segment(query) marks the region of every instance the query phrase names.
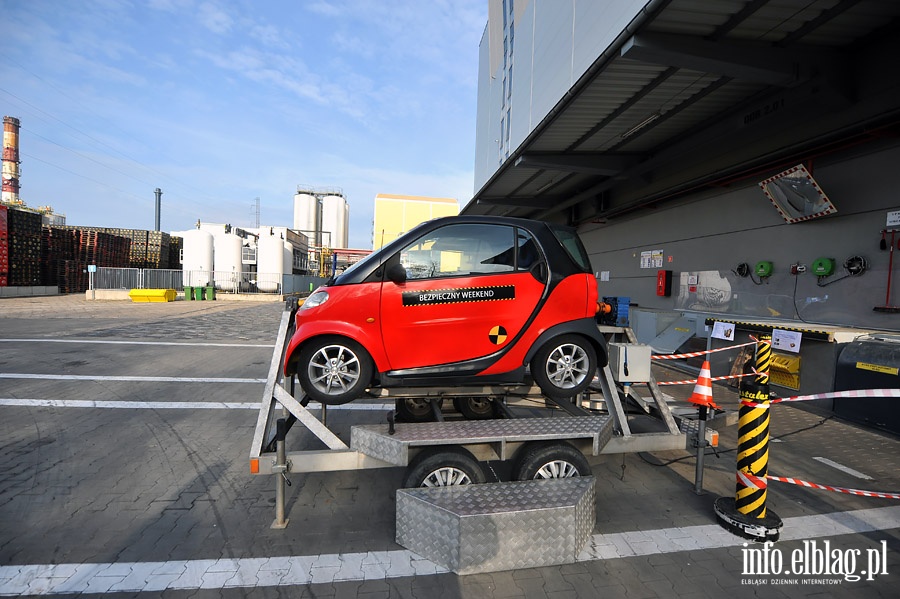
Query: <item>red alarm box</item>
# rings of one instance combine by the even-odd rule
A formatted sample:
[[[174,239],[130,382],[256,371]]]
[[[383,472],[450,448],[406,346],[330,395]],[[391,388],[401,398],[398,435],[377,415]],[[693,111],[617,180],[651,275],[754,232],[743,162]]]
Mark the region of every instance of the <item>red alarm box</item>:
[[[672,279],[672,270],[658,270],[657,275],[656,294],[657,296],[668,297],[671,295]]]

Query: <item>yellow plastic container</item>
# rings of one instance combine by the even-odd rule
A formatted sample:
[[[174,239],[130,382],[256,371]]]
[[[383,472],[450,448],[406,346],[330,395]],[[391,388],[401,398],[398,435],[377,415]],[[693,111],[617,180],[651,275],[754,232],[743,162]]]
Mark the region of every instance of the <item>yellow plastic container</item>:
[[[136,303],[141,302],[170,302],[175,300],[177,294],[174,289],[131,289],[128,296]]]

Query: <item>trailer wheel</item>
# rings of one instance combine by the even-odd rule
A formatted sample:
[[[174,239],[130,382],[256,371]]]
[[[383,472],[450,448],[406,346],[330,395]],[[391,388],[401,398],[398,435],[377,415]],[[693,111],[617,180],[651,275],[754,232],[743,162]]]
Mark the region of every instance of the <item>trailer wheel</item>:
[[[578,335],[564,335],[549,341],[536,352],[530,364],[531,375],[544,394],[555,399],[566,399],[577,396],[589,386],[597,369],[597,359],[595,350],[587,339]]]
[[[565,478],[591,475],[591,469],[584,455],[568,443],[557,443],[555,444],[538,444],[525,447],[513,471],[513,480],[523,480]]]
[[[497,413],[497,407],[493,399],[485,397],[462,397],[453,399],[454,408],[467,419],[471,420],[490,419],[495,417]]]
[[[395,403],[395,407],[399,420],[405,422],[426,422],[435,420],[431,404],[431,400],[426,398],[398,398]],[[443,399],[436,400],[442,404]]]
[[[368,354],[359,344],[352,340],[338,337],[324,337],[312,341],[300,351],[298,359],[297,376],[302,387],[312,399],[326,405],[337,405],[349,402],[360,397],[371,382],[373,371],[372,361]]]
[[[427,450],[419,455],[409,466],[403,484],[405,488],[452,486],[484,483],[486,479],[484,472],[475,458],[465,449],[453,447]]]

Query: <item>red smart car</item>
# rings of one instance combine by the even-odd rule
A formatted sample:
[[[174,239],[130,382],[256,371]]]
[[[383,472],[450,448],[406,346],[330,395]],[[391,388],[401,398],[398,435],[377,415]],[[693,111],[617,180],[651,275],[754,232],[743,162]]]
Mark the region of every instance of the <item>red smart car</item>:
[[[594,321],[598,306],[598,289],[584,248],[574,229],[531,220],[500,217],[458,216],[437,219],[421,224],[343,272],[310,295],[296,313],[296,328],[287,348],[284,369],[287,376],[297,375],[300,385],[311,399],[326,404],[342,404],[362,396],[367,389],[378,387],[418,387],[536,383],[547,397],[562,399],[580,394],[591,382],[597,368],[607,363],[606,344]]]

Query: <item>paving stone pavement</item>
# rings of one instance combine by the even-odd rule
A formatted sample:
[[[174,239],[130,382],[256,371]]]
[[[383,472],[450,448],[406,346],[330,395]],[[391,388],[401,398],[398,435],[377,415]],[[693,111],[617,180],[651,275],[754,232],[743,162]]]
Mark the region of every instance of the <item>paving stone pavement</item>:
[[[273,531],[274,478],[248,474],[248,453],[257,415],[250,405],[260,400],[262,384],[0,379],[0,595],[39,595],[52,587],[56,596],[209,598],[264,597],[719,597],[896,596],[900,564],[900,501],[813,490],[772,482],[768,506],[786,520],[782,538],[774,547],[786,561],[813,542],[845,560],[858,553],[862,563],[870,551],[884,551],[886,573],[852,582],[839,575],[812,577],[750,575],[743,572],[748,546],[718,526],[712,507],[715,498],[734,494],[737,427],[711,421],[720,434],[718,453],[707,451],[703,494],[694,493],[694,456],[686,451],[601,456],[591,461],[598,483],[595,533],[576,564],[464,576],[448,573],[396,544],[394,493],[403,478],[402,468],[292,475],[286,507],[290,525]],[[0,299],[0,337],[39,341],[0,343],[0,373],[147,374],[176,377],[265,377],[282,308],[281,304],[195,303],[147,304],[88,302],[78,297]],[[772,410],[770,473],[843,487],[900,492],[900,444],[895,437],[867,430],[808,409],[783,404]],[[109,401],[171,403],[172,408],[110,409],[4,404],[4,399]],[[352,424],[380,420],[383,413],[332,409],[328,423],[345,438]],[[40,339],[220,343],[233,346],[162,346],[49,343]],[[191,401],[243,403],[244,409],[191,410]],[[300,429],[291,432],[289,450],[320,447]],[[728,409],[738,407],[734,391],[716,384],[714,398]],[[865,481],[814,458],[840,463],[871,477]],[[653,365],[658,379],[679,380],[686,375]],[[682,399],[691,389],[666,387],[665,392]],[[798,581],[812,578],[830,581],[809,585]]]

